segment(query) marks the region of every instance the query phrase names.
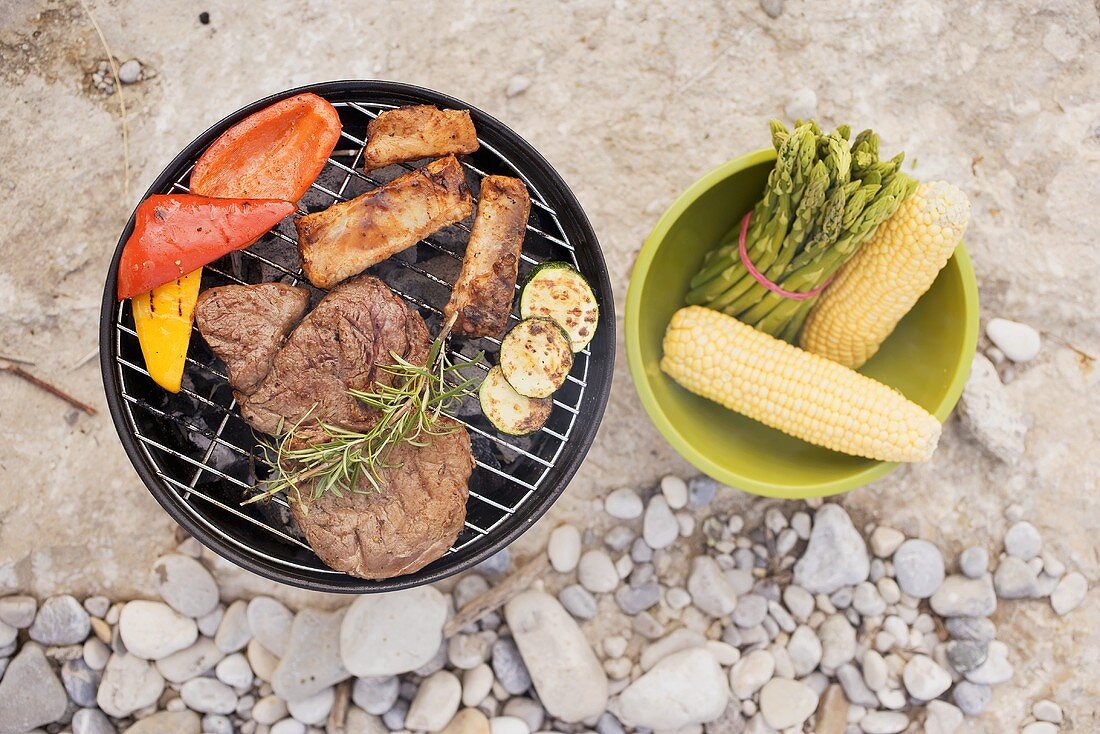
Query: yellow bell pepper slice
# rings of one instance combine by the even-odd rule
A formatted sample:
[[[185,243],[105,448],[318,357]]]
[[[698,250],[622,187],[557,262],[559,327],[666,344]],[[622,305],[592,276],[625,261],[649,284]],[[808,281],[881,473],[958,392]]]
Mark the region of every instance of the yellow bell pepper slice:
[[[132,299],[135,328],[148,372],[155,382],[168,391],[176,393],[180,390],[182,378],[202,272],[200,268],[182,277],[165,284]]]

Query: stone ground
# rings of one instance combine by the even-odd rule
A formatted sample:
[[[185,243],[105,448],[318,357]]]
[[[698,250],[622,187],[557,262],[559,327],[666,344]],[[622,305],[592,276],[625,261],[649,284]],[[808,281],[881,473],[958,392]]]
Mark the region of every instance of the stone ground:
[[[127,177],[117,99],[94,88],[92,74],[105,53],[79,2],[0,0],[0,195],[5,199],[0,284],[0,354],[31,361],[29,368],[100,408],[91,419],[4,373],[0,377],[0,590],[140,595],[150,592],[148,571],[155,556],[173,544],[173,524],[146,492],[120,449],[104,405],[97,360],[84,361],[96,348],[101,283],[118,234],[140,194],[172,154],[212,122],[253,99],[298,84],[336,78],[386,78],[430,86],[468,100],[504,120],[543,152],[575,190],[600,236],[621,306],[633,258],[663,208],[692,180],[735,154],[767,144],[767,118],[782,112],[799,90],[814,90],[821,122],[875,127],[888,151],[905,148],[919,178],[947,177],[970,194],[975,210],[968,241],[981,287],[983,320],[1000,315],[1029,323],[1045,335],[1040,359],[1010,373],[1009,390],[1033,421],[1024,458],[1013,467],[989,458],[953,420],[932,463],[902,470],[842,500],[858,520],[886,523],[937,542],[949,556],[973,542],[997,551],[1013,503],[1036,524],[1061,558],[1096,585],[1100,572],[1097,370],[1087,355],[1100,356],[1100,256],[1095,248],[1096,203],[1100,198],[1100,25],[1095,4],[1079,1],[891,4],[789,2],[776,20],[754,2],[662,3],[571,2],[547,12],[545,4],[371,3],[340,13],[310,2],[270,2],[256,12],[248,2],[98,2],[91,8],[116,56],[138,58],[157,76],[125,89],[130,146]],[[1004,731],[1022,721],[1029,702],[1045,695],[1063,703],[1076,731],[1088,731],[1100,688],[1100,610],[1094,590],[1083,611],[1060,620],[1041,602],[1005,605],[996,620],[1013,652],[1017,678],[996,690],[990,714],[967,724],[970,732]],[[557,519],[580,518],[591,501],[618,485],[651,485],[661,474],[688,470],[650,425],[633,391],[620,347],[615,386],[600,436],[581,472],[549,518],[520,543],[519,553],[541,542]],[[518,74],[531,82],[518,96],[505,93]],[[267,583],[241,577],[240,589],[267,590]],[[748,497],[731,492],[723,502],[747,506]]]

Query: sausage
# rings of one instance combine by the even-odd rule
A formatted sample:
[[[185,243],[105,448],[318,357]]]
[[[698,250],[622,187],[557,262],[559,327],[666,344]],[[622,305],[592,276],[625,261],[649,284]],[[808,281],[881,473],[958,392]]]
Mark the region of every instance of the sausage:
[[[456,313],[453,333],[468,337],[498,336],[504,331],[512,306],[521,251],[530,209],[530,196],[522,180],[501,176],[487,176],[482,181],[476,216],[459,275],[444,313],[445,319]]]

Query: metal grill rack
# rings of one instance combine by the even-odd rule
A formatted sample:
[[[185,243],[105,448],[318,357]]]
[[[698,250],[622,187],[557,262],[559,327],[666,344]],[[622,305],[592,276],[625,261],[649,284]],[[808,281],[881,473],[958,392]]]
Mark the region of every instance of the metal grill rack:
[[[113,374],[106,384],[110,403],[112,382],[118,385],[119,411],[111,407],[125,444],[129,433],[152,479],[167,496],[150,487],[170,512],[211,546],[263,575],[303,586],[333,591],[375,591],[424,583],[468,567],[510,541],[549,507],[588,450],[609,389],[613,342],[599,332],[612,330],[602,315],[597,340],[577,354],[565,386],[556,393],[548,425],[532,436],[517,438],[498,433],[479,413],[475,395],[468,395],[455,416],[469,431],[475,459],[464,531],[444,557],[417,574],[381,582],[362,581],[327,568],[311,551],[290,519],[286,498],[278,495],[267,503],[242,506],[241,501],[266,474],[262,441],[240,418],[224,370],[195,329],[180,394],[173,396],[154,385],[144,370],[128,301],[113,307],[110,352],[104,359],[105,379],[109,363]],[[606,303],[611,301],[603,264],[594,237],[580,243],[564,224],[538,175],[525,170],[495,145],[498,132],[474,111],[481,149],[460,159],[476,197],[482,177],[498,173],[523,178],[531,194],[532,208],[521,258],[520,277],[542,262],[564,259],[586,275]],[[413,163],[365,173],[361,166],[366,124],[381,111],[411,102],[380,100],[378,94],[328,95],[341,116],[343,135],[319,177],[299,203],[299,214],[321,210],[354,197],[417,167]],[[432,334],[440,328],[443,307],[459,269],[471,224],[469,220],[450,226],[368,271],[380,277],[425,318]],[[314,305],[324,294],[302,276],[293,225],[288,218],[251,247],[231,254],[204,268],[202,287],[277,281],[310,288]],[[466,342],[450,340],[452,357],[468,359],[485,352],[474,368],[485,372],[496,360],[500,340],[488,338]],[[191,168],[205,147],[199,140],[182,165],[171,167],[150,193],[186,192]],[[443,106],[469,106],[443,97]]]

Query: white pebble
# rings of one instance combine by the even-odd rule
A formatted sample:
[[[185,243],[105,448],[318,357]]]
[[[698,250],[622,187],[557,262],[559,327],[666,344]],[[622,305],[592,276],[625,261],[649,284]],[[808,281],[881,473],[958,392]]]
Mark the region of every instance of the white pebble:
[[[1032,326],[1001,318],[993,318],[986,324],[986,335],[1001,351],[1009,359],[1017,363],[1025,363],[1034,359],[1038,354],[1041,348],[1041,336]]]
[[[489,720],[489,726],[490,734],[529,734],[529,728],[527,724],[523,719],[513,716],[495,716]]]
[[[1062,723],[1063,719],[1063,709],[1056,703],[1048,699],[1044,699],[1035,703],[1032,709],[1033,716],[1040,721],[1048,722],[1056,724]]]
[[[245,656],[239,652],[228,656],[220,661],[215,668],[216,677],[224,683],[238,689],[245,689],[251,686],[253,679],[253,673]]]
[[[293,718],[307,725],[319,725],[325,722],[332,708],[335,699],[334,688],[330,686],[308,697],[287,702],[287,709]]]
[[[641,516],[644,508],[642,500],[634,490],[629,488],[621,488],[613,491],[608,494],[604,502],[604,511],[613,517],[626,520],[633,519]]]
[[[668,475],[663,477],[660,483],[660,488],[670,508],[676,510],[681,509],[686,506],[688,498],[688,490],[686,482],[679,477],[672,475]]]
[[[666,594],[666,602],[671,608],[679,610],[691,605],[691,596],[683,587],[671,587]]]
[[[261,698],[254,704],[251,714],[253,720],[262,725],[269,726],[286,717],[288,712],[286,703],[280,698],[274,695],[268,695]]]
[[[180,688],[180,696],[190,709],[200,713],[229,714],[235,711],[238,701],[237,696],[233,689],[218,680],[210,678],[197,678],[186,682]]]
[[[462,679],[462,705],[469,707],[477,707],[488,696],[492,688],[494,681],[492,670],[487,664],[482,664],[474,668],[464,671]]]
[[[618,585],[620,579],[617,571],[609,555],[601,550],[591,550],[584,553],[580,558],[577,569],[578,580],[583,587],[593,593],[607,593],[613,591]]]
[[[268,734],[306,734],[306,725],[292,718],[285,718],[271,726]]]
[[[896,529],[885,526],[877,526],[870,536],[870,543],[871,549],[875,556],[885,559],[890,557],[905,540],[905,535]]]
[[[581,552],[581,536],[579,530],[571,525],[561,525],[550,534],[547,550],[551,564],[555,570],[561,573],[568,573],[576,568]]]
[[[656,549],[663,549],[673,544],[679,535],[679,524],[670,509],[667,502],[662,495],[657,495],[651,499],[645,511],[643,523],[643,538],[650,547]]]
[[[1077,572],[1072,572],[1063,577],[1056,587],[1051,595],[1051,603],[1054,610],[1060,616],[1067,614],[1075,609],[1083,602],[1087,592],[1087,581],[1083,575]]]
[[[1007,532],[1004,538],[1005,551],[1011,555],[1027,561],[1038,556],[1042,548],[1042,538],[1035,526],[1026,521],[1018,521]]]
[[[1027,725],[1021,730],[1021,734],[1059,734],[1059,727],[1053,723],[1040,721],[1031,723]]]

